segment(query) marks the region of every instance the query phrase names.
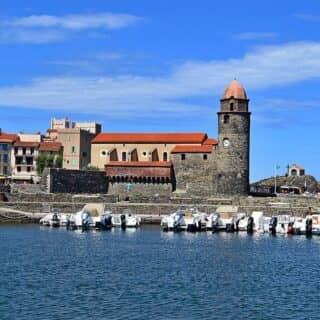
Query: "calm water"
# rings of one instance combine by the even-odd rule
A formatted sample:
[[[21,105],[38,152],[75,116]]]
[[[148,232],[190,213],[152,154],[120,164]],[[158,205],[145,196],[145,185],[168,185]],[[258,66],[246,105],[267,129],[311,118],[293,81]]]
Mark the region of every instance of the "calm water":
[[[307,238],[261,235],[248,236],[245,234],[178,234],[162,233],[159,228],[145,228],[135,231],[121,231],[81,233],[35,226],[0,226],[0,319],[169,319],[320,319],[320,237]]]

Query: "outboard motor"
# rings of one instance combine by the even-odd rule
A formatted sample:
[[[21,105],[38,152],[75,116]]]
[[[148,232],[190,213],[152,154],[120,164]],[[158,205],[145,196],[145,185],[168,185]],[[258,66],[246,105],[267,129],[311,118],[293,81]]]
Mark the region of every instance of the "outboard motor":
[[[250,216],[248,219],[247,228],[247,233],[253,233],[253,225],[254,221],[253,217]]]
[[[270,221],[269,226],[269,230],[272,234],[276,234],[276,228],[278,220],[279,219],[275,216],[273,216]]]
[[[126,218],[124,214],[123,213],[120,217],[121,223],[121,229],[124,230],[126,229]]]
[[[83,212],[85,213],[82,213],[82,223],[81,225],[82,231],[88,231],[89,229],[89,218],[88,220],[89,214],[87,212]]]
[[[57,213],[54,213],[52,217],[52,227],[59,227],[59,219]]]
[[[312,218],[307,218],[306,221],[306,236],[312,236]]]
[[[229,233],[233,233],[235,231],[234,224],[235,223],[230,223],[226,224],[226,232]]]
[[[101,225],[103,229],[111,229],[112,225],[112,219],[111,215],[107,215],[109,216],[105,216],[103,220],[101,221]]]
[[[67,217],[66,222],[66,229],[69,230],[70,230],[71,222],[69,218],[70,217]]]
[[[288,229],[287,233],[289,234],[293,234],[294,233],[294,229],[293,226],[294,222],[290,222],[288,225]]]
[[[218,231],[218,222],[219,216],[220,215],[216,214],[213,216],[212,227],[212,233],[214,233]]]

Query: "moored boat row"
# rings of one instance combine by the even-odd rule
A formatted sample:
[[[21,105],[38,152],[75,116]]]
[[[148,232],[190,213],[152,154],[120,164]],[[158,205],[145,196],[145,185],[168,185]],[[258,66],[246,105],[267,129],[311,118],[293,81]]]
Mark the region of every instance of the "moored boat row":
[[[68,230],[72,230],[79,229],[85,231],[92,229],[101,230],[109,230],[114,227],[118,227],[123,229],[128,228],[134,228],[139,227],[141,222],[141,218],[129,212],[125,212],[122,214],[113,214],[109,211],[98,212],[98,210],[93,210],[85,206],[82,210],[74,214],[49,213],[44,217],[40,220],[40,224],[51,227],[64,227]]]
[[[263,212],[259,211],[255,211],[248,215],[244,213],[239,213],[229,208],[229,210],[218,210],[211,214],[202,213],[195,209],[180,210],[162,218],[161,223],[161,227],[163,231],[189,231],[193,232],[198,231],[208,231],[217,232],[221,231],[230,232],[239,232],[244,231],[250,233],[256,232],[260,233],[283,234],[308,235],[320,235],[320,212],[309,214],[304,218],[286,214],[276,215],[269,217],[265,216]]]

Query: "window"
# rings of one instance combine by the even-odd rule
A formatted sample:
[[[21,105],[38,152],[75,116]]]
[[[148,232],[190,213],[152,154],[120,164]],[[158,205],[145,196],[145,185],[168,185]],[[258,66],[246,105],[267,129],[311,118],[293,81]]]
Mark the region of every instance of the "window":
[[[21,167],[17,167],[17,172],[21,172]]]
[[[7,151],[8,151],[8,145],[6,144],[2,144],[0,148],[0,150]]]
[[[126,161],[126,152],[122,152],[122,161]]]
[[[208,159],[208,155],[206,154],[203,155],[203,160],[207,160]]]
[[[223,122],[226,124],[228,124],[230,120],[230,116],[228,115],[224,115]]]
[[[234,111],[234,103],[230,103],[230,111]]]
[[[31,167],[27,167],[27,172],[30,172],[31,171]]]
[[[23,155],[27,154],[26,153],[26,148],[21,149],[23,150]]]
[[[3,160],[1,160],[5,163],[8,163],[8,155],[6,154],[3,155]]]
[[[72,146],[71,149],[71,153],[75,153],[75,146]]]
[[[186,155],[185,154],[181,154],[181,160],[185,160],[186,159]]]
[[[8,174],[8,167],[4,166],[6,167],[3,167],[3,174],[6,175]]]
[[[34,152],[34,148],[31,148],[30,150],[30,154],[33,154]]]
[[[164,162],[168,161],[168,156],[167,152],[163,152],[163,161],[166,161]]]
[[[72,159],[71,162],[72,166],[76,166],[77,164],[77,160],[76,159]]]
[[[107,151],[106,150],[102,150],[100,154],[102,156],[106,156],[107,155]]]

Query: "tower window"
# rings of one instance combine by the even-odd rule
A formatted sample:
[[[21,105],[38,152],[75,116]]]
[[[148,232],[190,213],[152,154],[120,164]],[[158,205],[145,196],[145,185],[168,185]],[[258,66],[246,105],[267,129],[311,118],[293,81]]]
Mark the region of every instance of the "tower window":
[[[224,115],[223,123],[224,122],[226,124],[228,124],[230,120],[230,116],[228,115]]]
[[[186,155],[185,154],[181,154],[181,160],[185,160],[186,159]]]
[[[208,155],[206,154],[203,155],[203,160],[207,160],[208,159]]]
[[[234,103],[232,103],[234,102],[230,103],[230,111],[234,111]]]
[[[168,156],[167,152],[163,152],[163,161],[166,161],[164,162],[168,161]]]

